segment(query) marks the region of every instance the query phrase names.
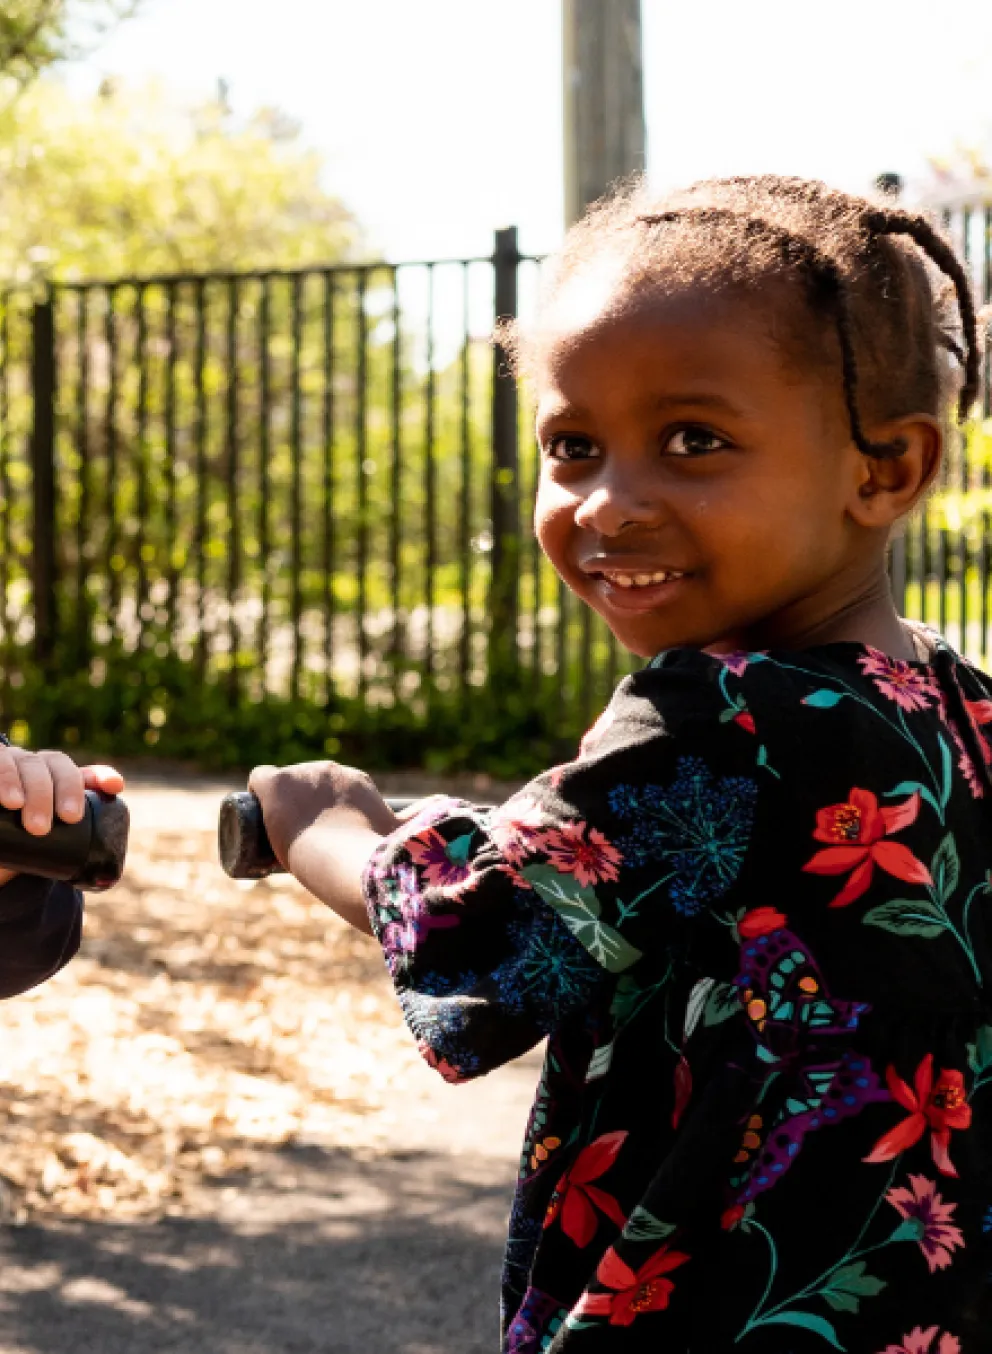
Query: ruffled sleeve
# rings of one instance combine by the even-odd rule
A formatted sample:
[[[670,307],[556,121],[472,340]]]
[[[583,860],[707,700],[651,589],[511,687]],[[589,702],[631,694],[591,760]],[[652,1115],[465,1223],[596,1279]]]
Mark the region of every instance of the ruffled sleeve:
[[[542,775],[495,811],[454,800],[435,801],[381,844],[367,867],[364,884],[371,923],[383,949],[406,1018],[428,1062],[453,1082],[479,1075],[525,1052],[570,1016],[609,994],[624,974],[662,963],[677,931],[700,912],[726,905],[749,847],[758,791],[755,739],[725,717],[726,699],[718,684],[719,663],[698,655],[694,660],[646,670],[623,682],[604,714],[583,741],[579,758]]]

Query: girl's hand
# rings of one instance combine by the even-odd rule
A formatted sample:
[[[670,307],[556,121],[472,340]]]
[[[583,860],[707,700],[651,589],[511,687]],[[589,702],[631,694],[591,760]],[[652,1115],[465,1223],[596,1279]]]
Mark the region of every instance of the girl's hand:
[[[31,835],[42,837],[50,833],[55,816],[69,824],[81,821],[85,808],[84,789],[95,789],[114,796],[124,789],[124,778],[112,767],[101,765],[80,768],[64,753],[52,751],[30,752],[21,748],[0,746],[0,805],[11,810],[20,810],[24,827]],[[0,870],[0,886],[14,877],[13,872]]]
[[[360,882],[364,866],[379,840],[400,824],[367,774],[326,760],[279,768],[264,765],[253,770],[247,786],[260,800],[267,833],[277,859],[314,895],[359,929],[370,931]]]

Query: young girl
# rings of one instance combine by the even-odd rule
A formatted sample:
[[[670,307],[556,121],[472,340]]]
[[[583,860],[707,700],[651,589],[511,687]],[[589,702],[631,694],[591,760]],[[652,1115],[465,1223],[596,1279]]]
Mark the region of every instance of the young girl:
[[[79,947],[83,908],[81,894],[70,886],[42,878],[0,870],[0,999],[17,995],[44,981],[69,962]],[[119,794],[125,785],[120,773],[107,766],[77,767],[65,754],[49,751],[34,753],[10,746],[0,735],[0,806],[20,811],[26,831],[41,838],[50,832],[55,815],[67,822],[79,822],[85,809],[84,789],[97,789],[109,794]]]
[[[956,405],[965,415],[979,390],[979,338],[966,276],[949,246],[924,219],[797,180],[760,178],[701,183],[657,205],[637,189],[596,208],[565,240],[535,327],[512,336],[518,364],[535,382],[543,463],[535,517],[540,543],[564,580],[648,666],[622,683],[573,763],[547,772],[495,812],[437,799],[400,824],[360,772],[323,763],[252,776],[279,858],[320,898],[379,937],[407,1019],[427,1061],[452,1082],[482,1074],[550,1037],[524,1146],[505,1262],[503,1349],[517,1354],[650,1351],[667,1354],[983,1354],[992,1349],[992,783],[992,684],[931,632],[899,620],[886,579],[889,532],[920,500],[941,464],[943,403],[953,354],[963,370]],[[939,281],[950,280],[955,323],[948,328]]]

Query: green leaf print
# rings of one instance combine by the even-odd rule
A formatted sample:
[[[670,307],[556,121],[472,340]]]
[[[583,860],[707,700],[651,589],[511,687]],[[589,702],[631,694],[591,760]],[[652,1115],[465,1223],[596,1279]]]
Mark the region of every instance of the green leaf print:
[[[941,749],[942,786],[941,799],[941,807],[946,808],[949,801],[953,783],[953,764],[950,750],[947,741],[939,734],[938,739]]]
[[[476,833],[472,832],[459,837],[448,843],[445,848],[445,853],[450,861],[455,864],[462,865],[466,864],[469,858],[472,842]]]
[[[521,873],[544,900],[557,911],[563,922],[589,954],[608,972],[619,973],[633,965],[641,956],[641,952],[623,938],[616,929],[600,920],[601,904],[591,887],[581,885],[572,877],[561,873],[552,865],[525,866]]]
[[[820,1290],[820,1295],[834,1310],[853,1313],[858,1313],[860,1298],[875,1296],[886,1286],[885,1282],[865,1273],[865,1261],[858,1261],[843,1267],[833,1273],[827,1286]]]
[[[710,993],[716,982],[714,978],[704,978],[697,981],[691,992],[687,1003],[683,1034],[684,1038],[687,1042],[694,1032],[704,1011]]]
[[[979,1076],[992,1067],[992,1026],[985,1025],[978,1030],[975,1043],[967,1045],[969,1066],[974,1073]]]
[[[914,793],[918,793],[923,800],[942,818],[941,809],[932,791],[920,782],[911,780],[907,780],[902,782],[894,788],[883,793],[883,798],[889,799]]]
[[[665,1239],[676,1230],[675,1224],[663,1222],[642,1206],[636,1206],[624,1227],[623,1236],[630,1241],[644,1241]]]
[[[716,983],[709,993],[703,1015],[703,1026],[711,1027],[721,1023],[740,1013],[742,1009],[738,990],[733,983]]]
[[[958,885],[960,877],[960,863],[953,836],[949,833],[943,840],[932,861],[931,871],[937,896],[942,903],[946,904]]]
[[[814,708],[827,709],[834,707],[844,698],[845,693],[834,691],[824,687],[813,692],[803,700],[803,704]]]
[[[836,1349],[844,1351],[846,1347],[840,1343],[833,1325],[825,1319],[814,1314],[797,1311],[787,1311],[762,1318],[759,1325],[791,1325],[814,1332],[826,1340]]]
[[[929,939],[937,938],[946,928],[946,922],[938,908],[927,900],[899,900],[890,901],[869,911],[863,918],[864,923],[899,935],[914,936]]]

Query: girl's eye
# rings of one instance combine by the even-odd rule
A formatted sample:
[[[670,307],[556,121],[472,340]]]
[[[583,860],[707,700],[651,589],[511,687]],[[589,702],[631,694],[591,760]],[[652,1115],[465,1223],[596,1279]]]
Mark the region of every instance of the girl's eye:
[[[686,427],[675,432],[667,441],[663,449],[667,454],[682,457],[697,457],[725,449],[729,445],[723,438],[705,427]]]
[[[593,458],[597,453],[597,447],[587,436],[571,434],[558,434],[548,439],[545,445],[545,452],[549,459],[561,462],[573,462]]]

